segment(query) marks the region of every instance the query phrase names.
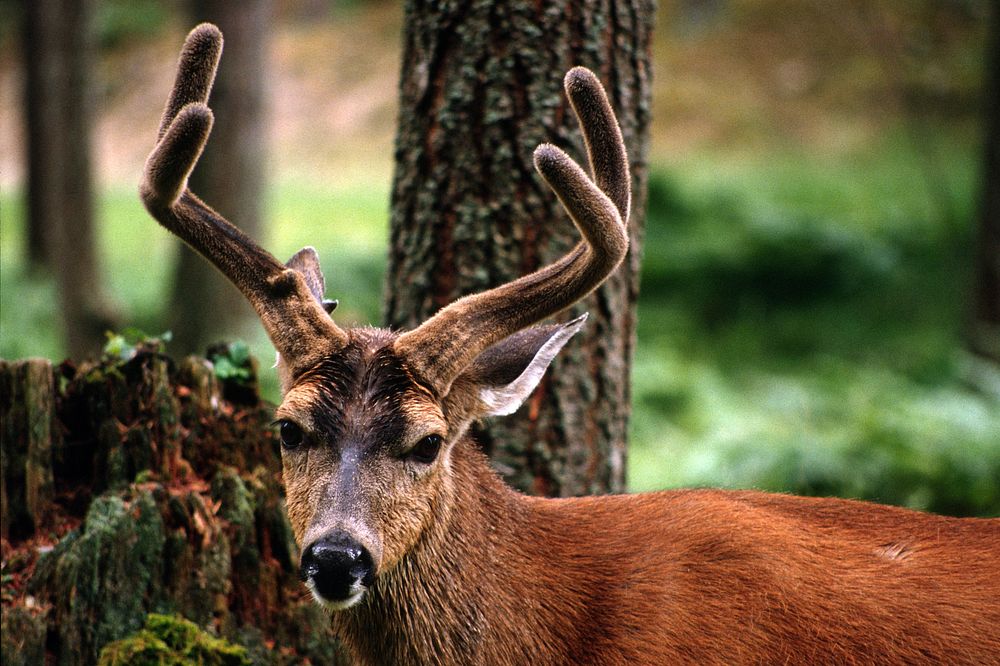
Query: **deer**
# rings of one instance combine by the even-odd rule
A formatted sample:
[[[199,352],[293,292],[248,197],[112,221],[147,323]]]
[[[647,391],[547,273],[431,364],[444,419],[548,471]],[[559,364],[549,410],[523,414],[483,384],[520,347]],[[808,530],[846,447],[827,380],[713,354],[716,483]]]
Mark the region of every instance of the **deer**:
[[[299,575],[359,664],[807,664],[1000,663],[1000,519],[951,518],[853,500],[709,489],[555,499],[523,495],[504,484],[468,432],[475,419],[512,413],[531,394],[554,356],[584,324],[585,316],[560,323],[542,323],[589,294],[613,272],[627,254],[632,181],[621,131],[606,94],[595,74],[579,66],[566,73],[563,87],[582,129],[592,177],[560,148],[544,143],[534,151],[534,165],[583,236],[566,256],[530,275],[448,304],[412,331],[337,326],[315,249],[307,246],[283,264],[187,189],[187,180],[209,138],[213,117],[207,103],[222,49],[222,35],[214,25],[200,24],[189,33],[139,190],[151,216],[213,263],[251,302],[277,352],[283,399],[275,411],[288,516],[301,552]]]

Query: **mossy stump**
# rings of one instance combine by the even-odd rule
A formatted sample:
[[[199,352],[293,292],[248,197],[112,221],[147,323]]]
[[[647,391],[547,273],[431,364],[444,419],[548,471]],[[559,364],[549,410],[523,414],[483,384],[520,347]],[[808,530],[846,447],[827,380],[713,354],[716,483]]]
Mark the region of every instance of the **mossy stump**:
[[[103,663],[139,663],[119,660],[132,648],[115,642],[150,631],[151,613],[174,616],[211,636],[243,646],[239,661],[155,661],[150,663],[342,663],[346,661],[323,612],[313,603],[296,578],[298,555],[284,509],[278,445],[270,425],[274,409],[259,398],[250,358],[251,382],[228,391],[208,360],[191,357],[178,364],[152,346],[139,346],[126,357],[77,366],[68,362],[55,366],[44,360],[0,362],[0,414],[2,418],[3,620],[0,655],[4,664],[97,664],[106,645],[117,645]],[[143,648],[131,656],[154,654]]]

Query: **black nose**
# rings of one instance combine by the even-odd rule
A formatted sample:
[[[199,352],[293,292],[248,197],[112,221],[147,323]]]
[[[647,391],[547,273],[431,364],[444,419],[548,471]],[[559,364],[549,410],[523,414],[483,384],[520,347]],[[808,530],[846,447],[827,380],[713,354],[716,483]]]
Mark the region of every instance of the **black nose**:
[[[317,593],[329,601],[344,601],[358,591],[354,586],[359,583],[366,588],[374,581],[374,569],[372,559],[366,548],[344,532],[339,531],[327,535],[310,544],[301,555],[300,576],[303,581],[312,581]]]

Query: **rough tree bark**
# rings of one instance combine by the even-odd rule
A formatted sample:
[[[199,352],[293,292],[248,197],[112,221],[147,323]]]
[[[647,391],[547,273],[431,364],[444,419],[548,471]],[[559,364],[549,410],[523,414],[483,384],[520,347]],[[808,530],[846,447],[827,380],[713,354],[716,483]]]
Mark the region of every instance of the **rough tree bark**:
[[[113,311],[103,294],[98,262],[95,234],[93,189],[91,179],[91,138],[92,110],[89,78],[94,50],[91,23],[93,9],[91,0],[34,0],[25,4],[24,49],[27,73],[25,82],[28,178],[28,254],[30,262],[50,268],[56,279],[62,328],[67,353],[74,358],[83,358],[99,351],[107,329],[115,326]]]
[[[979,233],[976,245],[976,263],[974,279],[974,301],[972,346],[974,351],[1000,363],[1000,7],[994,2],[989,49],[986,60],[985,111],[986,130],[983,171],[982,200],[979,221]]]
[[[557,358],[537,392],[516,415],[485,425],[475,435],[510,482],[525,491],[554,496],[623,490],[631,362],[647,169],[646,150],[650,95],[650,37],[655,4],[649,0],[556,2],[467,0],[451,3],[408,2],[406,8],[389,259],[385,295],[385,321],[392,327],[412,327],[455,298],[509,281],[558,258],[579,239],[575,227],[532,168],[532,151],[540,142],[554,142],[585,163],[581,134],[562,91],[562,75],[575,64],[590,67],[604,83],[621,123],[634,175],[630,254],[625,264],[602,288],[566,316],[589,310],[588,324]]]
[[[209,103],[215,117],[212,135],[191,178],[191,189],[228,219],[252,237],[259,239],[263,231],[262,206],[266,162],[265,129],[266,94],[265,67],[271,19],[271,0],[251,0],[237,3],[224,0],[192,0],[191,7],[192,23],[209,21],[219,26],[225,36],[224,54]],[[249,335],[255,320],[252,310],[238,291],[207,262],[182,243],[175,274],[169,321],[174,337],[170,347],[176,353],[202,353],[222,336]]]

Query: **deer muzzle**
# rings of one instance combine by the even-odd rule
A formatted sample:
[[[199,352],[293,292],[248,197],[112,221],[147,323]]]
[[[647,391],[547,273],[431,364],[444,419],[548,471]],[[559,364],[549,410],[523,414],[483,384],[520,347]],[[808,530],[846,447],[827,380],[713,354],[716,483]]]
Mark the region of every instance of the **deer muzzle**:
[[[335,610],[346,609],[358,602],[374,581],[375,571],[373,560],[368,550],[346,532],[337,530],[321,537],[304,549],[300,564],[300,577],[319,602]]]

